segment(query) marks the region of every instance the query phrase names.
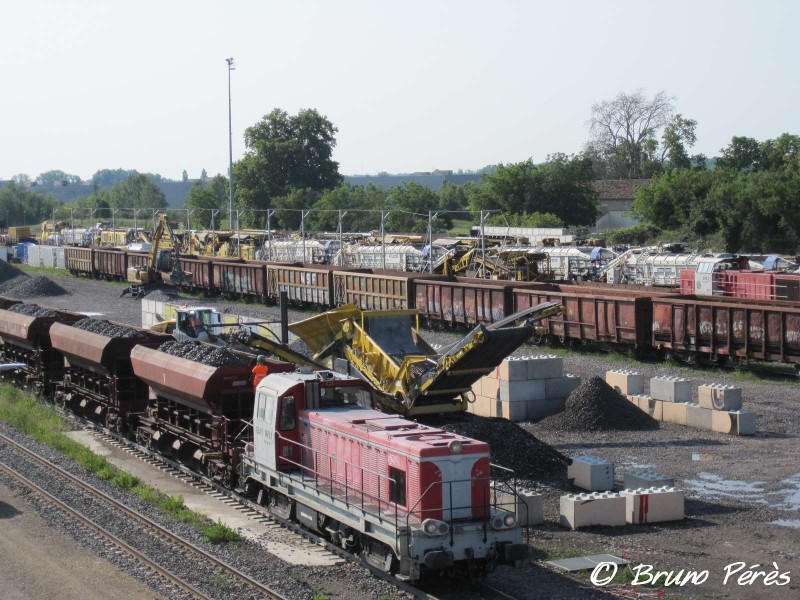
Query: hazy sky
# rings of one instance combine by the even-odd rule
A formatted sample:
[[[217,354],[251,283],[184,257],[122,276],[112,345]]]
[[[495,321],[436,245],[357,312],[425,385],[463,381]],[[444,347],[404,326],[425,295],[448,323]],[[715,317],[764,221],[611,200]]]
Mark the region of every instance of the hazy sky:
[[[710,1],[415,1],[158,1],[29,0],[4,3],[0,53],[2,88],[0,92],[0,179],[58,169],[87,178],[101,168],[134,169],[179,179],[184,168],[191,178],[228,170],[227,56],[235,58],[232,87],[234,161],[244,153],[243,131],[277,106],[293,114],[303,108],[316,108],[339,128],[334,156],[343,174],[473,169],[500,162],[540,161],[553,152],[580,152],[588,136],[587,124],[592,104],[641,87],[650,95],[662,89],[674,97],[677,111],[698,121],[696,151],[713,156],[737,134],[764,140],[788,132],[800,135],[800,3],[794,0]]]

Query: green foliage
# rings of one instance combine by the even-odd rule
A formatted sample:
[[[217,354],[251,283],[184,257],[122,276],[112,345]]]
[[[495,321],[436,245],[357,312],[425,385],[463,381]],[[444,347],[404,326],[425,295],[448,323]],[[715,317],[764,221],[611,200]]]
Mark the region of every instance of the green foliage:
[[[498,166],[493,174],[483,176],[483,186],[468,186],[466,192],[472,210],[499,209],[508,215],[550,213],[567,225],[590,225],[595,222],[598,212],[597,204],[598,194],[591,184],[593,177],[591,160],[585,156],[570,156],[559,154],[550,157],[547,163],[535,166],[530,159],[524,162]]]
[[[32,192],[12,182],[7,187],[0,189],[0,218],[6,219],[9,226],[37,224],[52,217],[53,209],[60,207],[60,203],[52,196]]]
[[[110,191],[110,203],[113,208],[145,209],[156,209],[165,208],[167,204],[164,194],[151,178],[146,175],[137,173],[118,183]]]
[[[486,223],[491,225],[515,227],[553,227],[557,228],[564,227],[564,222],[554,214],[550,213],[541,213],[535,212],[530,214],[526,213],[505,215],[503,214],[496,214],[486,219]]]
[[[654,244],[658,241],[661,229],[652,225],[642,224],[634,226],[606,231],[602,232],[608,245],[619,245],[638,246]]]
[[[238,533],[218,520],[218,521],[203,528],[204,542],[219,543],[223,543],[236,542],[240,541],[240,537]]]
[[[438,205],[438,198],[435,192],[424,186],[415,182],[409,182],[390,190],[388,197],[389,208],[393,211],[386,220],[386,231],[396,231],[423,233],[427,232],[429,211],[435,210]],[[446,214],[440,214],[436,219],[433,225],[434,231],[446,230],[452,227],[451,218]]]
[[[332,153],[336,143],[335,135],[338,130],[333,124],[315,110],[306,109],[293,116],[282,110],[275,109],[256,124],[246,129],[245,134],[246,153],[244,157],[234,165],[234,180],[237,202],[240,207],[262,210],[277,205],[277,199],[288,196],[294,191],[308,189],[317,194],[341,185],[342,178],[338,170],[338,163],[332,160]]]
[[[384,188],[370,184],[366,186],[349,186],[343,185],[323,193],[313,205],[314,212],[310,215],[308,220],[310,228],[317,231],[336,231],[338,227],[339,210],[348,211],[343,220],[343,232],[364,232],[379,229],[381,214],[375,211],[386,208],[388,193]]]
[[[204,187],[202,183],[198,182],[193,186],[188,195],[185,204],[186,208],[194,211],[190,217],[191,226],[196,229],[210,229],[212,224],[213,210],[219,210],[219,205],[208,189]],[[218,212],[215,223],[219,223],[220,217]]]
[[[64,182],[71,184],[79,184],[81,180],[80,176],[65,173],[64,171],[58,170],[52,170],[40,174],[36,179],[36,181],[39,185],[46,186],[51,186],[54,184],[60,184]]]
[[[734,136],[731,142],[727,147],[720,150],[722,156],[718,157],[716,163],[717,167],[735,170],[750,170],[756,167],[760,159],[760,145],[754,138]]]
[[[439,191],[439,203],[438,208],[450,211],[467,211],[469,206],[467,195],[463,186],[458,186],[449,181],[445,180],[442,185]]]
[[[111,187],[126,180],[132,176],[138,174],[137,170],[109,169],[100,169],[92,177],[92,181],[95,186],[102,186]]]

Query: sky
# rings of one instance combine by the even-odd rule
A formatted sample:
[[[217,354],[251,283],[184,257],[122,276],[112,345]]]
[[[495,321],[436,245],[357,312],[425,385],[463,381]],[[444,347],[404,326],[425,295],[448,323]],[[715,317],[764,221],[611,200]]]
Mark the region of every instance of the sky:
[[[697,145],[689,152],[714,156],[737,135],[769,140],[785,132],[800,134],[800,2],[789,0],[682,0],[460,1],[238,0],[234,1],[184,0],[126,2],[101,0],[28,0],[4,4],[0,43],[0,179],[58,169],[88,179],[99,169],[133,169],[179,180],[185,168],[190,178],[228,172],[228,57],[234,57],[236,70],[230,72],[233,158],[237,160],[246,152],[242,133],[276,107],[292,113],[314,107],[338,128],[334,157],[344,175],[430,171],[435,169],[472,170],[493,164],[545,159],[549,154],[581,152],[588,137],[592,104],[641,88],[649,97],[662,90],[673,97],[676,111],[697,121]]]

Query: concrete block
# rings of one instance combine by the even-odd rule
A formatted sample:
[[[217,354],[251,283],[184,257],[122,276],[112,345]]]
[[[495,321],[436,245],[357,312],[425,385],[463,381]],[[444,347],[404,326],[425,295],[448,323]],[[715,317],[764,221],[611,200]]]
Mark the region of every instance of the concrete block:
[[[688,404],[684,403],[679,403],[667,401],[662,402],[663,421],[665,422],[683,425],[687,425]]]
[[[527,417],[527,402],[512,402],[497,400],[494,403],[494,412],[493,416],[504,418],[512,422],[518,422],[525,421]]]
[[[591,491],[597,491],[612,490],[614,482],[614,466],[612,462],[595,456],[576,456],[571,458],[572,462],[568,467],[567,476],[568,480],[575,486]]]
[[[527,419],[530,421],[536,421],[558,413],[564,409],[566,398],[547,398],[540,400],[532,400],[527,402]]]
[[[744,409],[737,411],[712,411],[712,430],[718,432],[734,435],[755,435],[757,430],[756,423],[756,414],[749,410]]]
[[[471,413],[480,416],[487,417],[491,416],[491,408],[494,401],[476,393],[474,402],[468,403],[467,410]]]
[[[577,494],[568,494],[560,497],[560,522],[562,526],[575,530],[581,527],[594,525],[617,526],[626,525],[626,499],[619,494],[607,492],[599,493]]]
[[[526,361],[514,357],[510,357],[503,360],[499,366],[495,370],[496,378],[506,382],[513,381],[525,381],[528,377],[528,367]]]
[[[698,400],[699,406],[709,409],[728,411],[740,410],[742,407],[742,389],[736,386],[712,383],[698,386]]]
[[[650,379],[650,396],[656,399],[668,402],[691,402],[692,398],[692,388],[691,381],[687,379],[676,377],[656,377]]]
[[[480,393],[487,397],[497,399],[499,398],[499,387],[500,383],[498,379],[486,376],[479,380],[481,389]]]
[[[508,402],[517,402],[535,400],[540,400],[545,398],[545,381],[541,380],[527,381],[528,380],[514,381],[506,381],[501,379],[499,382],[499,399]]]
[[[632,471],[626,471],[623,475],[623,487],[627,490],[631,490],[669,486],[674,486],[674,479],[663,474],[651,471],[643,470],[636,470]]]
[[[712,410],[695,404],[687,404],[687,426],[699,429],[708,430],[712,430]]]
[[[685,503],[684,492],[670,486],[631,490],[623,490],[620,494],[626,501],[626,523],[639,524],[681,520],[685,517],[684,507]]]
[[[543,494],[527,489],[518,489],[516,499],[510,492],[500,489],[496,489],[496,502],[499,508],[506,511],[515,512],[520,526],[536,525],[544,522],[544,498]]]
[[[545,397],[549,399],[566,399],[576,388],[580,386],[581,381],[580,377],[573,375],[567,374],[561,377],[544,379],[545,385]]]
[[[527,357],[526,361],[527,365],[527,379],[532,380],[560,378],[563,374],[563,358],[555,355],[539,355],[535,356]]]
[[[606,383],[613,388],[619,393],[623,395],[631,394],[636,395],[644,393],[644,375],[634,371],[628,370],[610,370],[606,372]]]
[[[647,413],[656,420],[661,421],[663,420],[663,401],[654,399],[647,395],[640,395],[638,398],[638,405],[640,409]]]

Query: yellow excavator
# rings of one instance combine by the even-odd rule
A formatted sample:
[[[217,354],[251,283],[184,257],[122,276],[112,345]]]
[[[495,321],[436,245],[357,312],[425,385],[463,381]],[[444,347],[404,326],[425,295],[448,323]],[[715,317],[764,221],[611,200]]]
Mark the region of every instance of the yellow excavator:
[[[472,385],[495,368],[510,354],[528,340],[535,331],[534,322],[564,312],[559,303],[549,302],[534,306],[487,326],[479,325],[462,339],[440,353],[435,350],[421,338],[418,332],[418,315],[415,310],[363,311],[355,305],[347,305],[290,325],[289,330],[300,338],[313,353],[312,359],[334,369],[359,377],[371,383],[379,393],[378,400],[383,410],[409,416],[466,411]]]
[[[164,213],[159,213],[156,218],[157,224],[151,236],[151,244],[146,265],[142,266],[130,266],[127,270],[127,281],[130,285],[123,290],[120,297],[128,293],[138,299],[144,296],[145,287],[152,284],[163,283],[166,274],[170,283],[177,286],[185,285],[191,277],[191,274],[185,273],[180,269],[179,250],[181,245],[175,234]],[[164,232],[168,232],[172,247],[168,250],[159,251]]]

